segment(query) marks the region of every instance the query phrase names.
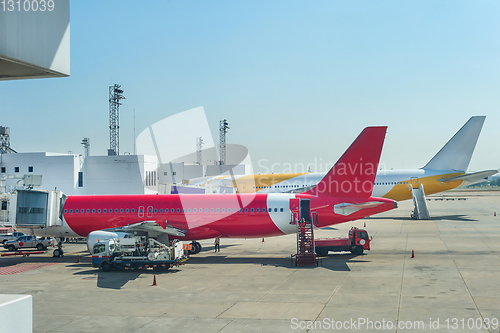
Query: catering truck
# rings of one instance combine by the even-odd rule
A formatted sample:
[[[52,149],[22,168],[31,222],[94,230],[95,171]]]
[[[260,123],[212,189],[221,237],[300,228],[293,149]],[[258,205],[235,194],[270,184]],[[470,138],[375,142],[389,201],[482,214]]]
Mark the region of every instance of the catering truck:
[[[345,251],[349,251],[354,254],[359,255],[363,254],[364,250],[370,250],[370,240],[367,231],[362,229],[358,229],[354,227],[349,230],[348,237],[326,238],[319,238],[315,239],[315,251],[318,256],[327,256],[329,251],[338,252]]]

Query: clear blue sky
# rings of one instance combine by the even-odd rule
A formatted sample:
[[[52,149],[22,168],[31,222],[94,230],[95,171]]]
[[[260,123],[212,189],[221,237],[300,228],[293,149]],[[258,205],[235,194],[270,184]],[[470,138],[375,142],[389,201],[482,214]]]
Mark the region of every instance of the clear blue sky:
[[[487,115],[486,121],[470,166],[472,170],[499,168],[500,111],[500,1],[289,1],[71,1],[71,74],[70,78],[44,79],[0,82],[0,105],[1,125],[11,127],[11,147],[21,152],[43,151],[83,153],[82,137],[90,137],[92,155],[104,155],[109,145],[108,86],[117,83],[121,84],[127,97],[121,109],[120,152],[133,152],[133,109],[136,110],[136,134],[151,124],[173,114],[199,106],[204,106],[214,137],[218,142],[218,121],[227,117],[230,127],[228,142],[248,146],[255,166],[260,159],[270,160],[264,164],[287,163],[335,162],[363,128],[370,125],[389,125],[382,161],[390,168],[414,168],[423,166],[472,115]]]

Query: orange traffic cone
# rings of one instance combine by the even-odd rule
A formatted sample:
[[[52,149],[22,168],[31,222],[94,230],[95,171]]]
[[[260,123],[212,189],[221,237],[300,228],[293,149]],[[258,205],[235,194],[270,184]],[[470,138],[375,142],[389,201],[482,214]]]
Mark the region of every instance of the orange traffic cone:
[[[75,263],[80,263],[80,257],[78,254],[77,262]]]
[[[152,286],[157,286],[156,275],[154,275],[153,283]]]
[[[412,250],[412,254],[411,258],[415,258],[414,254],[414,250]]]

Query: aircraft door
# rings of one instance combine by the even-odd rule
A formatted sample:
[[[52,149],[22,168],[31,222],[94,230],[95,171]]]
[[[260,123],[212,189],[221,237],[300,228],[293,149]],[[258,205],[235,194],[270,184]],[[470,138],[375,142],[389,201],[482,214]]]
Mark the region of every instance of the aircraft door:
[[[139,218],[143,218],[144,216],[144,206],[140,206],[138,210],[138,216]]]
[[[311,199],[300,199],[300,220],[304,219],[307,222],[311,222],[310,200]]]
[[[245,182],[239,182],[237,186],[238,192],[239,193],[246,193],[246,186]]]
[[[152,206],[148,206],[147,209],[147,217],[150,218],[153,216],[153,208]]]
[[[418,177],[412,177],[411,180],[412,188],[415,189],[419,189],[419,185],[420,186]]]

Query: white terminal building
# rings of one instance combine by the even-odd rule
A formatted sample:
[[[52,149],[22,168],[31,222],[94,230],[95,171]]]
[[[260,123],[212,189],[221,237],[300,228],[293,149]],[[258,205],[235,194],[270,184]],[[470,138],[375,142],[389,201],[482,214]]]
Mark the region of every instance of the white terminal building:
[[[189,180],[194,178],[219,175],[231,169],[233,174],[247,174],[248,166],[243,164],[237,165],[207,165],[189,164],[182,162],[159,164],[156,156],[144,155],[84,156],[76,154],[64,154],[44,152],[35,153],[8,153],[0,154],[0,198],[2,202],[0,214],[0,224],[9,225],[13,224],[15,212],[8,207],[15,207],[14,199],[11,194],[17,189],[31,188],[45,190],[59,190],[68,195],[129,194],[146,194],[205,193],[208,189],[189,186]]]

